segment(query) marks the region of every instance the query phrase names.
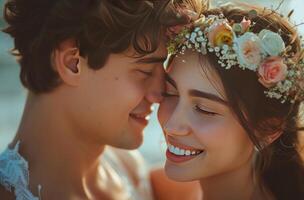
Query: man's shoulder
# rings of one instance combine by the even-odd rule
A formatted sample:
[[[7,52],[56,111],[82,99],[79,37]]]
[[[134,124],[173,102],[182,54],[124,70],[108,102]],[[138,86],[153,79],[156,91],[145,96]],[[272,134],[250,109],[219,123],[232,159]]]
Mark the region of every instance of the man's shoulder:
[[[14,194],[5,189],[1,184],[0,186],[0,194],[1,200],[14,200],[15,198]]]
[[[111,147],[111,149],[118,157],[122,162],[126,162],[126,164],[131,165],[134,167],[143,166],[141,165],[146,165],[145,161],[141,153],[137,150],[127,150],[115,148]]]
[[[113,153],[121,164],[121,167],[125,168],[133,180],[135,184],[136,185],[139,181],[143,179],[147,179],[149,175],[148,169],[145,161],[143,157],[139,151],[137,150],[128,150],[120,149],[112,147],[108,147],[107,151]]]

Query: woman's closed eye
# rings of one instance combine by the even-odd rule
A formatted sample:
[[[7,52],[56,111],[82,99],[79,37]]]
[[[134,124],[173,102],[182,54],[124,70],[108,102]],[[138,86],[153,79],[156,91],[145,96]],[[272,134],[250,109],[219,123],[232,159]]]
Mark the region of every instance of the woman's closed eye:
[[[199,112],[197,113],[213,116],[218,115],[218,113],[213,112],[201,107],[200,105],[195,105],[194,107],[195,111]]]

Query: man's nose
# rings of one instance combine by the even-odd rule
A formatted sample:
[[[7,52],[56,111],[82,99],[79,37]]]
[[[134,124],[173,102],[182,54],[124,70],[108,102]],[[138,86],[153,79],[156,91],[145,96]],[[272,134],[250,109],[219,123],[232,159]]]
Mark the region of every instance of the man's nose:
[[[162,100],[163,99],[162,94],[164,92],[165,88],[165,81],[164,76],[165,78],[165,72],[163,66],[157,66],[154,70],[151,78],[149,82],[147,82],[147,88],[146,98],[149,102],[154,103],[160,103]]]

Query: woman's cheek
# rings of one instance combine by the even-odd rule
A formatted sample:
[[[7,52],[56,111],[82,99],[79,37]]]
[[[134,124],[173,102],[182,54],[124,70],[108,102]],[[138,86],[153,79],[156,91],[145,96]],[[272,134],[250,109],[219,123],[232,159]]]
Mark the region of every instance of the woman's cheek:
[[[220,118],[216,117],[205,116],[204,119],[199,118],[201,119],[191,120],[193,121],[192,126],[193,133],[198,139],[201,143],[210,142],[215,143],[219,142],[222,138],[225,138],[227,134],[227,130],[229,130],[229,126],[228,128],[223,122],[223,119],[218,119]]]

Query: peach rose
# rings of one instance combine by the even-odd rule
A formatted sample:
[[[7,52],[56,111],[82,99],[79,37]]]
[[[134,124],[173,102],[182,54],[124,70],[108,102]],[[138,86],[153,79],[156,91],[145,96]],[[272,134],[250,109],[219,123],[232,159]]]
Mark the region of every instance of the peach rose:
[[[216,23],[209,27],[211,28],[210,29],[208,35],[208,39],[212,47],[221,46],[225,44],[231,46],[233,42],[233,34],[232,29],[228,23],[224,21],[222,22],[214,22]]]
[[[273,56],[268,58],[259,66],[258,71],[259,79],[259,83],[260,82],[266,87],[268,88],[273,86],[280,81],[284,80],[287,74],[287,67],[284,63],[282,58],[277,56]]]

